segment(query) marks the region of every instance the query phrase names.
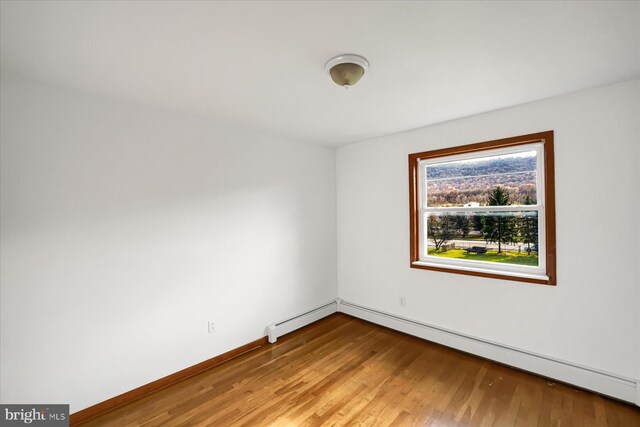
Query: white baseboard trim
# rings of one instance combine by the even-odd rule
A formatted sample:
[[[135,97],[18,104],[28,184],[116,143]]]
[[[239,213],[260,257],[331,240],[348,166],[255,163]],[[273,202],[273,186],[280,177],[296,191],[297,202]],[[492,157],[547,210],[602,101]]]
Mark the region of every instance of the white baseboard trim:
[[[552,378],[625,401],[636,404],[640,406],[640,391],[636,380],[615,374],[515,348],[442,328],[380,311],[338,299],[337,304],[337,311],[380,325],[453,348],[547,377]]]
[[[269,325],[266,330],[267,332],[269,343],[275,343],[277,338],[289,333],[304,326],[308,325],[336,312],[338,308],[338,300],[336,299],[326,304],[279,322]]]

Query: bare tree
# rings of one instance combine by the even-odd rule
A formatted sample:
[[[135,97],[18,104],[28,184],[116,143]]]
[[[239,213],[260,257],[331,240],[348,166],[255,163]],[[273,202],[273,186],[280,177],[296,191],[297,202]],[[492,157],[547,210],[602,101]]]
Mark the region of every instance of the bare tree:
[[[436,246],[436,250],[440,249],[443,244],[452,239],[459,233],[455,216],[445,214],[443,215],[429,215],[427,222],[427,233]]]

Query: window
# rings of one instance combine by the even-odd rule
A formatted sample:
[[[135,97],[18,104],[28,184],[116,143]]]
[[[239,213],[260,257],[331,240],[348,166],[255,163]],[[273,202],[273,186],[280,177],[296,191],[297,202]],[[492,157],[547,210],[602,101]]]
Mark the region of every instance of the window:
[[[413,154],[409,155],[411,249],[411,267],[416,268],[552,285],[556,285],[553,131],[539,133]]]

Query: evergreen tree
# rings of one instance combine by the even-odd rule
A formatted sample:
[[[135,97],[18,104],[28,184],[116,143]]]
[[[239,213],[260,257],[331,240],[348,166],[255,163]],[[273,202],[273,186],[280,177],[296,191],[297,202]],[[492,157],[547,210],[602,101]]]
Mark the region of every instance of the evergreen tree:
[[[482,218],[482,232],[487,242],[498,243],[498,253],[501,253],[501,244],[515,241],[517,234],[515,218],[511,214],[504,212],[498,212],[494,214],[488,214]],[[488,206],[505,206],[510,205],[509,193],[498,185],[491,193],[488,199]]]
[[[456,230],[459,235],[459,237],[463,239],[467,238],[470,231],[471,223],[470,218],[464,215],[455,215],[455,224]]]
[[[482,233],[483,225],[482,220],[482,216],[480,215],[473,215],[471,218],[471,223],[473,230]]]
[[[538,245],[538,215],[528,211],[520,220],[519,229],[519,233],[522,240],[527,246],[525,251],[530,255],[532,250],[531,245]],[[523,205],[531,205],[536,203],[528,194],[524,201]]]

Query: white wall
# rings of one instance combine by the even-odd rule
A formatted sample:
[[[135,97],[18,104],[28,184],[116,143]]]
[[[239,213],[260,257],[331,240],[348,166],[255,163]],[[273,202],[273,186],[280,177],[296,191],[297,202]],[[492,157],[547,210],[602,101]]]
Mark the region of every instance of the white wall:
[[[629,377],[640,377],[640,267],[638,251],[640,195],[639,156],[640,80],[507,109],[339,148],[335,171],[333,149],[301,144],[148,107],[2,76],[0,99],[1,218],[0,394],[3,402],[70,402],[74,412],[263,336],[264,326],[340,296],[345,300],[500,343]],[[407,153],[541,131],[556,130],[558,250],[558,287],[552,287],[409,269]],[[336,172],[338,193],[338,260],[335,253]],[[218,332],[207,335],[206,320],[215,320]],[[407,297],[407,308],[399,307],[400,295]],[[606,249],[595,252],[604,241]]]
[[[335,221],[335,149],[304,145],[143,106],[23,81],[3,75],[1,93],[1,394],[3,403],[45,402],[70,404],[74,412],[264,336],[264,326],[331,300],[337,295]],[[216,321],[217,333],[207,335],[207,320]]]
[[[347,301],[499,343],[632,378],[640,378],[639,320],[640,314],[639,220],[640,80],[620,84],[523,105],[339,148],[337,156],[338,216],[338,272],[339,296]],[[558,283],[556,287],[474,277],[409,268],[408,153],[514,136],[555,129]],[[399,296],[407,296],[407,308],[400,307]]]

